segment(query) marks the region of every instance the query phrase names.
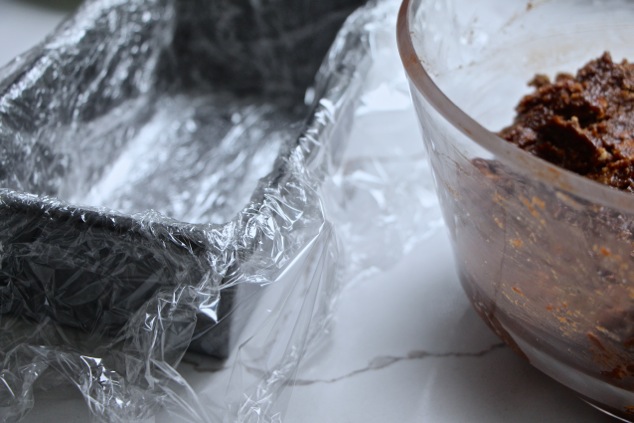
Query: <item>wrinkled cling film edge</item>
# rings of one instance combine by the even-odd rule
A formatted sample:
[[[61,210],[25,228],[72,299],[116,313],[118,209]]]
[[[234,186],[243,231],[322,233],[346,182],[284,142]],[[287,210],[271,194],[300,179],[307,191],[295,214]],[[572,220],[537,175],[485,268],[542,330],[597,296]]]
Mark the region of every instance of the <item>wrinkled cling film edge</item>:
[[[359,10],[348,19],[334,43],[317,77],[317,89],[322,95],[308,127],[301,135],[297,149],[301,154],[310,153],[303,165],[315,180],[317,193],[321,192],[320,185],[336,165],[346,144],[361,85],[372,60],[368,54],[368,35],[364,29],[366,24],[377,17],[373,5]],[[277,365],[263,374],[263,378],[238,409],[237,421],[247,423],[280,422],[286,405],[282,399],[272,401],[281,391],[292,389],[292,381],[304,357],[314,350],[326,333],[332,317],[334,302],[340,288],[342,272],[345,263],[340,256],[341,250],[335,228],[323,214],[324,226],[313,242],[309,243],[309,250],[318,250],[317,254],[308,252],[314,270],[308,273],[307,288],[302,305],[309,306],[294,319],[298,320],[307,319],[301,330],[288,344]],[[252,366],[247,359],[241,363],[248,368]],[[322,198],[316,200],[321,204]]]
[[[326,202],[325,219],[332,224],[335,238],[331,242],[330,252],[335,268],[328,285],[331,293],[324,298],[328,299],[311,319],[309,333],[302,338],[304,350],[299,356],[287,355],[280,366],[275,368],[258,386],[255,396],[250,396],[241,407],[238,422],[265,423],[281,421],[284,405],[267,402],[267,398],[284,387],[292,390],[293,380],[303,358],[318,350],[332,321],[340,291],[351,284],[360,282],[377,272],[388,269],[417,244],[423,241],[442,226],[442,218],[439,211],[428,162],[422,145],[416,137],[411,138],[417,145],[414,155],[409,157],[399,150],[395,152],[398,156],[373,157],[352,164],[356,174],[348,174],[350,165],[343,157],[346,147],[363,149],[363,145],[351,145],[347,138],[350,128],[346,128],[346,135],[339,141],[323,132],[312,138],[311,143],[319,145],[327,155],[322,165],[326,172],[325,180],[319,188],[321,201]],[[395,45],[385,44],[385,39],[393,38],[398,1],[376,1],[351,17],[333,46],[330,57],[320,72],[321,77],[334,74],[331,65],[342,62],[357,63],[353,80],[339,76],[339,80],[332,84],[321,100],[321,109],[314,115],[336,124],[323,126],[336,132],[337,122],[345,126],[365,114],[379,113],[390,108],[384,104],[367,104],[360,108],[364,96],[371,96],[375,87],[367,85],[368,73],[377,67],[377,60],[391,59],[390,54],[396,54]],[[392,109],[415,120],[409,97],[409,92],[402,68],[393,74],[380,65],[374,71],[394,91],[401,94]],[[375,199],[365,204],[373,211],[372,215],[357,214],[361,209],[351,210],[340,199],[342,195],[365,195]],[[363,41],[352,47],[344,35],[348,32]],[[347,109],[341,105],[347,101],[354,105]],[[413,148],[407,140],[401,148]],[[386,203],[375,197],[387,198]],[[394,136],[399,136],[398,131],[392,131]],[[319,257],[329,254],[325,250]],[[375,183],[366,184],[369,179]],[[337,59],[337,54],[345,57]]]

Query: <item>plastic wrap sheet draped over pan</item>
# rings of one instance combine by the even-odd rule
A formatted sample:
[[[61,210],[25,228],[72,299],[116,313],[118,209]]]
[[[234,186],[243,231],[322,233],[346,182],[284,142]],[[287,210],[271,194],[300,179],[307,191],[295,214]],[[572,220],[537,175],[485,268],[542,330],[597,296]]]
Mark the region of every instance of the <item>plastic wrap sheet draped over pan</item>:
[[[350,116],[369,63],[368,25],[384,12],[375,2],[350,15],[364,0],[143,0],[88,0],[43,43],[0,71],[0,421],[19,421],[33,406],[35,387],[49,388],[70,382],[80,390],[95,418],[105,421],[132,421],[150,417],[161,404],[189,422],[229,419],[248,421],[274,421],[275,412],[267,409],[274,401],[275,393],[301,358],[301,349],[322,330],[312,314],[308,319],[282,307],[251,315],[266,287],[290,274],[301,289],[293,298],[299,303],[311,295],[322,300],[322,316],[328,315],[330,283],[337,278],[337,243],[324,212],[320,191],[325,176],[335,170],[352,120]],[[249,317],[274,322],[247,335],[245,345],[260,352],[262,362],[275,353],[281,358],[272,377],[263,376],[253,385],[258,392],[245,401],[245,390],[234,405],[203,406],[175,369],[188,349],[223,359],[229,355]],[[286,324],[295,328],[282,345],[270,335]],[[317,289],[299,279],[317,280]],[[299,261],[304,263],[300,269],[288,270]]]

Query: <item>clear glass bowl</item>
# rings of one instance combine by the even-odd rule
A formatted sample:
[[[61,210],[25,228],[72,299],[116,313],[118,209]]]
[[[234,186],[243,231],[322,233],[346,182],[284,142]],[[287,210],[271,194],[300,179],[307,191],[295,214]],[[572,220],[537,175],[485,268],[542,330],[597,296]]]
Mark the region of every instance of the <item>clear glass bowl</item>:
[[[536,367],[579,393],[583,398],[611,414],[627,420],[634,420],[634,197],[549,164],[500,139],[493,133],[512,122],[515,104],[530,90],[526,83],[537,73],[575,72],[583,64],[609,50],[615,61],[634,58],[634,3],[615,0],[547,0],[534,2],[498,0],[404,0],[399,16],[398,41],[402,60],[410,81],[412,95],[431,160],[439,196],[457,260],[461,282],[475,309],[498,335]]]

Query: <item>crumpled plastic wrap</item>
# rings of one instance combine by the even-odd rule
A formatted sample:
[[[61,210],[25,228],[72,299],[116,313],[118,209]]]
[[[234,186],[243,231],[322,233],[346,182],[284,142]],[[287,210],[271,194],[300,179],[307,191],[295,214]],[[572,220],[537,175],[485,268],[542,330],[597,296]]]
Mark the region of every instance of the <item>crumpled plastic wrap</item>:
[[[17,422],[32,409],[38,391],[69,385],[78,388],[95,420],[107,422],[142,421],[167,412],[167,421],[281,422],[295,373],[305,356],[315,353],[326,336],[339,292],[346,283],[366,277],[368,268],[388,266],[440,220],[430,210],[424,156],[402,154],[395,139],[387,150],[348,138],[352,129],[379,111],[402,107],[408,91],[399,67],[395,103],[376,100],[387,87],[372,72],[392,38],[396,1],[375,1],[354,11],[363,0],[291,1],[92,0],[87,2],[43,43],[0,71],[0,422]],[[187,352],[186,362],[221,361],[202,390],[179,369]]]

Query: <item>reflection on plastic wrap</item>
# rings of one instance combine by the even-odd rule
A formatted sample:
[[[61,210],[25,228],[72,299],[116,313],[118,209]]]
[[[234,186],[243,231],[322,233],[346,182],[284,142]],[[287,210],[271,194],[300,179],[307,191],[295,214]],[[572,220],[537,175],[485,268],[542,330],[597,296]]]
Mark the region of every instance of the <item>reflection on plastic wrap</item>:
[[[330,220],[334,220],[346,254],[345,281],[361,281],[373,273],[390,267],[415,245],[443,225],[424,146],[419,140],[419,133],[412,129],[419,126],[411,103],[408,82],[400,65],[394,31],[399,0],[388,0],[379,3],[373,11],[374,17],[363,26],[368,36],[369,55],[372,61],[364,80],[353,118],[353,124],[345,153],[339,157],[340,163],[323,186]]]
[[[391,44],[397,1],[374,2],[349,15],[363,0],[295,1],[220,1],[214,2],[97,0],[88,2],[43,44],[0,71],[0,421],[17,422],[32,409],[38,390],[69,384],[79,389],[95,419],[110,422],[142,421],[165,409],[171,421],[281,422],[297,367],[325,338],[340,289],[350,280],[361,280],[362,270],[389,266],[438,222],[422,150],[407,154],[409,135],[394,132],[394,119],[410,119],[402,70],[384,68],[379,63],[399,64]],[[188,350],[221,360],[220,369],[200,389],[177,368]],[[371,123],[391,139],[390,146],[368,142],[363,130]],[[316,71],[312,104],[301,100]],[[393,99],[386,103],[383,92],[391,92]]]

